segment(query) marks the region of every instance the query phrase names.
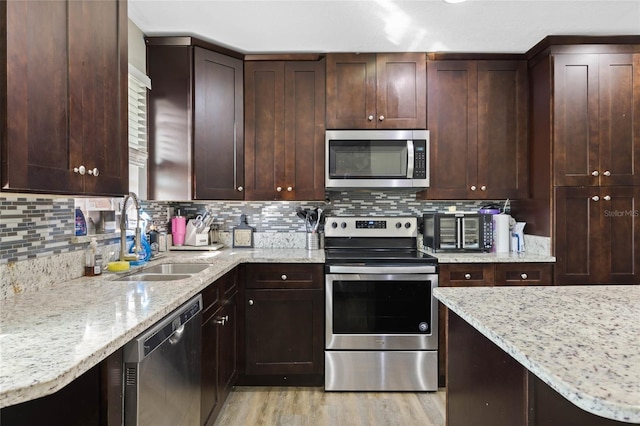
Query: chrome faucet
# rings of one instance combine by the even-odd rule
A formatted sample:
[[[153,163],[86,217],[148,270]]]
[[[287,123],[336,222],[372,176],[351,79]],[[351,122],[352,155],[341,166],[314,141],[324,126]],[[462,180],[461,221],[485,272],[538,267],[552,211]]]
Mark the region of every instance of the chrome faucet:
[[[126,213],[127,203],[130,198],[134,200],[137,213],[137,221],[135,233],[135,254],[137,255],[141,250],[141,239],[140,216],[141,205],[137,196],[134,192],[129,192],[125,197],[123,202],[120,220],[120,230],[121,234],[120,243],[120,262],[125,260],[126,243],[127,215]]]

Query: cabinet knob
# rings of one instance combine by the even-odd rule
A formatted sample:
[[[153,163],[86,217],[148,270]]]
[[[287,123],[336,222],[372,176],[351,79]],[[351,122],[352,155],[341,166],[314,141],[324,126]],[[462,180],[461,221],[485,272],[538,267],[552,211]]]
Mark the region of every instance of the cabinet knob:
[[[249,298],[248,303],[251,307],[252,306],[254,305],[254,300],[250,299]]]
[[[290,192],[294,189],[292,188],[294,187],[290,186],[288,188],[287,186],[287,191]]]
[[[525,280],[529,277],[528,276],[526,273],[522,273],[521,275],[521,279],[524,280]]]
[[[603,172],[603,175],[608,177],[611,176],[611,172],[608,170],[607,170]]]
[[[379,116],[379,120],[380,122],[384,121],[385,117],[382,115]]]
[[[278,192],[281,192],[282,190],[282,186],[281,188],[280,186],[276,188],[277,193]]]
[[[284,275],[281,275],[281,278],[283,281],[288,279],[288,278],[286,274],[282,274]]]
[[[466,280],[470,280],[471,278],[471,274],[467,273],[464,275],[464,277]]]
[[[86,171],[86,168],[82,165],[78,166],[80,167],[76,167],[73,169],[74,173],[79,173],[80,175],[84,175]]]
[[[373,121],[374,117],[373,115],[370,115],[367,117],[368,121]]]
[[[237,189],[240,193],[241,192],[245,189],[241,186],[238,186]]]
[[[474,185],[473,185],[470,187],[471,191],[476,191],[477,187]]]
[[[611,200],[611,196],[610,195],[606,195],[602,198],[606,201],[610,201]]]
[[[481,191],[486,191],[487,187],[484,185],[483,185],[480,187]]]
[[[90,175],[97,176],[99,175],[99,170],[96,168],[92,168],[94,169],[90,169],[86,172]]]
[[[596,170],[595,170],[590,174],[595,177],[599,176],[599,172]]]
[[[598,197],[597,195],[590,198],[595,202],[599,201],[600,197],[599,199],[599,195]]]

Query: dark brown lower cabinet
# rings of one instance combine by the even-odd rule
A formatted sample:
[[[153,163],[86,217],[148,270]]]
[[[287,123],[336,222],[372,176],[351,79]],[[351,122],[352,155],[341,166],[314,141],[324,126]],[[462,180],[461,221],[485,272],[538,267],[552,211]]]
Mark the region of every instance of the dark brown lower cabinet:
[[[255,385],[276,384],[321,385],[324,368],[324,293],[322,265],[294,264],[246,264],[246,289],[243,300],[245,315],[245,376],[242,383]]]
[[[640,284],[640,218],[639,214],[640,196],[640,186],[612,186],[608,187],[559,187],[555,189],[556,208],[555,221],[555,254],[557,258],[555,284]]]
[[[238,321],[236,297],[237,291],[237,271],[234,269],[213,283],[203,291],[203,302],[204,308],[202,332],[201,413],[201,425],[212,425],[216,419],[237,378],[238,341],[237,339]]]
[[[448,344],[447,399],[446,417],[448,426],[512,426],[516,425],[539,426],[615,426],[630,425],[630,423],[616,421],[597,416],[581,409],[552,389],[505,352],[453,312],[448,312]]]
[[[122,350],[118,350],[103,361],[58,391],[50,395],[1,409],[0,414],[0,425],[7,426],[57,425],[74,426],[88,425],[109,426],[122,425],[124,420],[122,411],[123,403],[123,365]]]
[[[553,264],[547,263],[516,263],[496,263],[440,264],[439,269],[439,287],[502,286],[513,285],[517,286],[530,285],[553,285]],[[438,374],[440,387],[445,386],[447,373],[447,308],[439,302],[439,323]]]

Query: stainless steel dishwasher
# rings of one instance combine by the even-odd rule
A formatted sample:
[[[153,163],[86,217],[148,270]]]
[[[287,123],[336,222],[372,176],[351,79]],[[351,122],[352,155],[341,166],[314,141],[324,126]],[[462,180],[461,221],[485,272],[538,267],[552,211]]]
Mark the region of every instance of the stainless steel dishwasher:
[[[125,379],[124,402],[124,412],[125,425],[166,425],[195,426],[200,424],[201,324],[202,310],[202,296],[198,295],[190,300],[152,327],[124,346]]]

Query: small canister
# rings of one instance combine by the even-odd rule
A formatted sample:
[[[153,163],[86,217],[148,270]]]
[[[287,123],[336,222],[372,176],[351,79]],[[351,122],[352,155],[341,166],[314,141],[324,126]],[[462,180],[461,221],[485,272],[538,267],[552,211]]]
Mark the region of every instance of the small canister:
[[[311,232],[306,234],[307,238],[307,250],[319,250],[320,247],[319,234],[315,232]]]

